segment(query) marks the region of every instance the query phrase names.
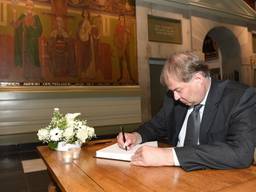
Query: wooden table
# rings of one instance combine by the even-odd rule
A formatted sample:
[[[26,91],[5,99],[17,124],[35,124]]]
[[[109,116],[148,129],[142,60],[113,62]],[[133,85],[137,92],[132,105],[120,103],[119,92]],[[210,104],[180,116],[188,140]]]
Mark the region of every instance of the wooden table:
[[[186,172],[177,167],[139,167],[133,166],[128,162],[100,159],[94,157],[95,151],[110,144],[88,144],[82,148],[81,154],[79,159],[70,164],[64,164],[61,160],[61,152],[51,150],[46,146],[41,146],[37,148],[47,166],[49,173],[54,181],[63,192],[75,192],[98,191],[120,192],[131,191],[142,192],[159,191],[163,192],[167,191],[184,192],[211,192],[239,192],[252,192],[256,190],[256,165],[246,169],[220,170],[205,170]]]

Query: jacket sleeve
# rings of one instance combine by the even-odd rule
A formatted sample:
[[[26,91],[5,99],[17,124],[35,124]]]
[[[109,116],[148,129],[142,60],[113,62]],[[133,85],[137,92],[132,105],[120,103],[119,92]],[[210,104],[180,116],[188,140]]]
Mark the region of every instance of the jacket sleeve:
[[[168,93],[167,93],[164,99],[163,105],[159,112],[149,121],[140,126],[136,131],[142,136],[142,142],[152,141],[153,140],[157,140],[162,137],[166,137],[167,135],[167,130],[169,125],[170,119],[172,115],[171,115],[173,112],[174,101],[173,101],[172,97],[170,97]]]
[[[256,135],[256,101],[255,90],[252,88],[248,88],[241,97],[236,105],[232,107],[231,113],[228,114],[223,117],[226,121],[223,128],[223,134],[225,134],[224,141],[223,139],[219,140],[217,139],[209,143],[191,147],[178,147],[174,149],[176,153],[181,166],[181,167],[187,171],[190,171],[200,169],[205,169],[209,168],[216,169],[243,168],[250,166],[253,160],[254,151],[255,147]],[[226,110],[224,106],[221,106],[223,111]],[[214,122],[218,121],[216,118]]]

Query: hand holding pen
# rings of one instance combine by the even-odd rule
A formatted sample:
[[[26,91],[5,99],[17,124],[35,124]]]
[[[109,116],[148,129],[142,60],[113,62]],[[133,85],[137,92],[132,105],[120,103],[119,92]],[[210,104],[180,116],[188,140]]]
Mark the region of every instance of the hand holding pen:
[[[139,134],[135,132],[129,133],[125,133],[123,128],[120,125],[120,132],[117,136],[117,144],[118,144],[120,148],[127,150],[129,150],[135,146],[136,144],[141,143],[141,138]]]
[[[120,128],[121,130],[123,142],[124,144],[126,143],[126,139],[124,131],[122,125]],[[127,146],[125,144],[125,150],[127,151]]]

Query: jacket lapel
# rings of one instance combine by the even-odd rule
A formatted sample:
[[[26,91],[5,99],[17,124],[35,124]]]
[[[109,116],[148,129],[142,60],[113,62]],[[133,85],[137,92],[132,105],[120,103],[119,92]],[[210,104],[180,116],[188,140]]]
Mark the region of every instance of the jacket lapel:
[[[200,143],[202,144],[207,143],[207,134],[209,130],[210,130],[214,119],[218,110],[218,108],[219,102],[222,96],[226,83],[220,83],[220,82],[216,80],[212,80],[210,90],[207,98],[206,103],[204,110],[201,124],[200,129]]]

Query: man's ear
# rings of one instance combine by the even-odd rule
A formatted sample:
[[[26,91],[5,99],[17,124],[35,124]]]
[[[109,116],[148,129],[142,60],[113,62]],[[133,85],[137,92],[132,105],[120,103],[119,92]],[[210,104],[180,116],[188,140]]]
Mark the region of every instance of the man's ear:
[[[199,79],[197,78],[201,79],[203,76],[203,74],[199,71],[200,72],[196,72],[193,76],[194,79]]]
[[[201,81],[203,80],[204,76],[202,73],[203,72],[196,72],[193,77],[194,79],[194,80],[202,82]]]

